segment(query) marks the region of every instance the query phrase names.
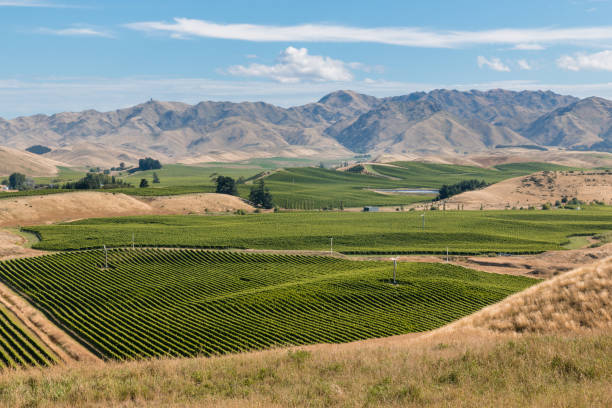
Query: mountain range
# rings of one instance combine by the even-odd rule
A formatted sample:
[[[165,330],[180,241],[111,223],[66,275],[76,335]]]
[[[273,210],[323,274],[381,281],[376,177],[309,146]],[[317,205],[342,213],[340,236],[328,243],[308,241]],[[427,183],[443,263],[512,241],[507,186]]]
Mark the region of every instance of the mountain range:
[[[219,160],[237,160],[249,157],[281,156],[288,157],[348,157],[358,154],[460,154],[486,151],[501,146],[539,146],[578,150],[595,150],[612,151],[612,101],[595,97],[580,99],[547,91],[512,91],[497,89],[486,91],[437,90],[385,98],[379,98],[350,91],[335,91],[314,103],[288,108],[284,108],[261,102],[201,102],[195,105],[173,102],[150,101],[133,107],[107,112],[91,110],[21,117],[10,120],[0,119],[0,145],[22,150],[34,145],[48,146],[52,151],[44,154],[46,158],[75,165],[104,165],[135,161],[138,157],[151,156],[166,162],[190,163]]]

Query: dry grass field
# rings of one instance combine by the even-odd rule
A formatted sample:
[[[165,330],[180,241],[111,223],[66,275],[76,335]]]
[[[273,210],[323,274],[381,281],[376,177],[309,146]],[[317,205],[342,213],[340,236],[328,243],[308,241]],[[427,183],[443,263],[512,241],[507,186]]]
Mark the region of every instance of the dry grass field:
[[[553,204],[564,197],[570,199],[575,197],[584,202],[599,201],[609,204],[612,196],[612,173],[601,171],[567,172],[541,172],[527,176],[517,177],[500,182],[481,190],[471,191],[454,196],[447,200],[447,208],[454,208],[461,204],[465,210],[492,209],[527,208],[531,206],[540,206],[546,203]]]
[[[6,371],[0,375],[0,404],[4,406],[225,406],[244,407],[339,406],[343,407],[384,406],[514,406],[603,407],[612,405],[612,318],[612,301],[609,290],[612,285],[612,259],[557,276],[479,312],[433,332],[337,345],[321,345],[208,358],[157,360],[122,363],[76,363],[44,369]]]
[[[221,212],[240,210],[252,211],[252,207],[244,202],[238,197],[220,194],[208,193],[138,198],[124,194],[96,192],[71,192],[69,193],[11,198],[0,200],[0,226],[18,226],[45,224],[87,218],[110,217],[136,215],[197,214],[203,214],[207,212]]]

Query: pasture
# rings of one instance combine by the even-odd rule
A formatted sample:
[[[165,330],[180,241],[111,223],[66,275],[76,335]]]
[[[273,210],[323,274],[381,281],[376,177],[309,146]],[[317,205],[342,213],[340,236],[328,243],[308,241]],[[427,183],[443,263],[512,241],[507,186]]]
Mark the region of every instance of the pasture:
[[[371,262],[349,261],[330,257],[185,250],[125,249],[110,251],[106,269],[103,251],[82,251],[0,262],[0,278],[27,297],[51,319],[78,336],[90,350],[107,359],[125,359],[170,356],[212,355],[282,346],[327,342],[337,343],[434,329],[500,300],[537,282],[530,278],[483,273],[451,265],[400,263],[398,271],[398,285],[390,284],[391,266],[389,262]]]
[[[222,248],[244,248],[290,250],[330,250],[330,238],[334,238],[334,251],[350,254],[381,254],[446,253],[447,247],[450,254],[533,253],[558,249],[569,242],[569,236],[592,235],[612,230],[612,207],[592,206],[580,211],[568,210],[534,211],[428,211],[423,214],[417,211],[382,213],[326,212],[300,212],[215,216],[149,216],[91,219],[62,224],[28,227],[42,238],[33,248],[51,250],[68,250],[100,247],[104,245],[117,247],[131,246],[133,235],[136,246]]]

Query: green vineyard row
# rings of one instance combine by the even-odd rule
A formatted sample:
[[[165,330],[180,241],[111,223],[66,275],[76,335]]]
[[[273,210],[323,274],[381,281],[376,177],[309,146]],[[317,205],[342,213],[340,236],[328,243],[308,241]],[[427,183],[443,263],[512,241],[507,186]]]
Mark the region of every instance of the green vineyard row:
[[[21,366],[47,366],[56,362],[55,358],[44,346],[40,345],[4,307],[0,307],[0,368],[13,368]]]
[[[109,251],[107,269],[103,251],[98,250],[48,255],[34,258],[11,260],[0,263],[0,279],[26,296],[50,318],[76,334],[96,353],[107,359],[125,359],[170,356],[212,355],[282,346],[330,342],[337,343],[434,329],[497,301],[536,282],[529,278],[482,273],[450,265],[418,264],[401,263],[398,270],[399,285],[389,283],[391,269],[388,262],[357,262],[328,257],[188,250],[118,249]]]
[[[593,206],[581,211],[566,210],[546,211],[429,211],[423,216],[421,211],[382,213],[320,212],[257,214],[242,216],[151,216],[90,219],[63,224],[28,227],[43,239],[34,246],[39,249],[58,250],[97,248],[104,246],[131,246],[133,236],[135,246],[156,247],[244,248],[286,250],[329,250],[331,236],[334,241],[333,250],[349,254],[366,253],[446,253],[448,247],[449,254],[516,253],[534,253],[550,250],[558,250],[573,235],[592,235],[612,230],[612,207]]]

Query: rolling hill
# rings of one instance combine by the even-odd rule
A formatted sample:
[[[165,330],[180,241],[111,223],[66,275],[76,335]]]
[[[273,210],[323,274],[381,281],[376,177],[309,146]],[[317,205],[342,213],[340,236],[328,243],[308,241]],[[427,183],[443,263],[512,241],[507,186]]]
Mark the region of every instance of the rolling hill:
[[[45,157],[28,152],[2,146],[0,146],[0,176],[7,176],[14,172],[19,172],[27,174],[31,176],[45,176],[57,174],[58,172],[57,166],[65,166],[64,163]]]

